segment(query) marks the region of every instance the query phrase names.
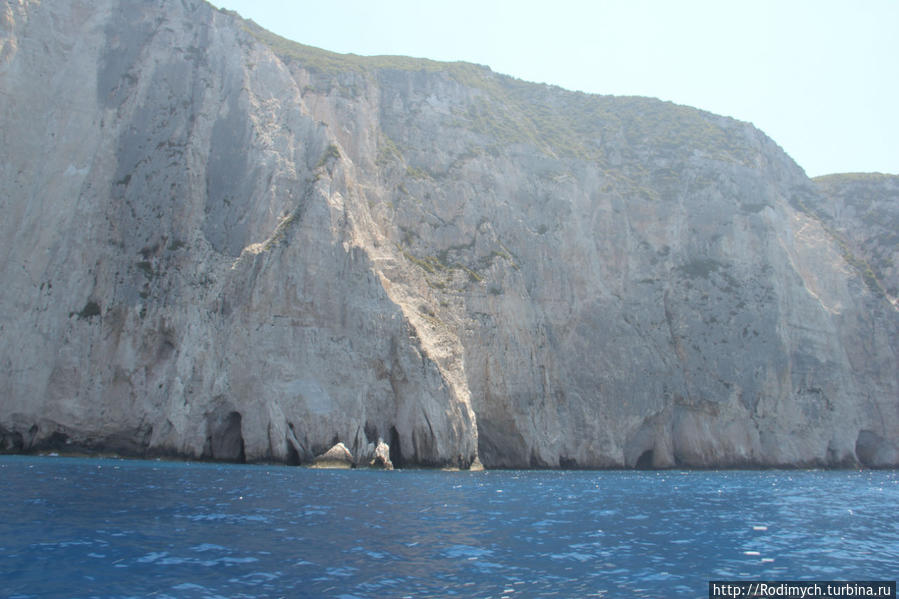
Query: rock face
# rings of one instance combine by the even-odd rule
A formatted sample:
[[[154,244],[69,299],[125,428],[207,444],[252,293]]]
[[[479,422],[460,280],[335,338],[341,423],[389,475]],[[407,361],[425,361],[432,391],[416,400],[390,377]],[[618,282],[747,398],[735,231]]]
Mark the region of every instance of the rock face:
[[[838,242],[847,260],[862,271],[866,282],[875,294],[884,294],[895,307],[899,296],[899,176],[875,173],[863,174],[834,174],[813,180],[820,193],[813,203],[806,208],[815,214],[829,230]]]
[[[390,459],[389,446],[380,439],[373,453],[368,465],[374,468],[378,468],[386,470],[393,470],[393,465]]]
[[[314,466],[322,468],[351,468],[354,463],[353,457],[351,453],[341,441],[322,455],[316,457],[313,463]]]
[[[865,201],[896,218],[895,177],[866,181],[864,191],[839,178],[811,181],[774,142],[746,123],[651,99],[593,96],[521,82],[469,64],[338,55],[288,42],[198,0],[63,2],[5,0],[0,17],[0,210],[0,336],[0,443],[6,452],[68,447],[229,460],[307,463],[339,442],[358,457],[386,442],[393,465],[524,467],[896,466],[899,462],[899,313],[896,306],[895,225],[872,223]]]

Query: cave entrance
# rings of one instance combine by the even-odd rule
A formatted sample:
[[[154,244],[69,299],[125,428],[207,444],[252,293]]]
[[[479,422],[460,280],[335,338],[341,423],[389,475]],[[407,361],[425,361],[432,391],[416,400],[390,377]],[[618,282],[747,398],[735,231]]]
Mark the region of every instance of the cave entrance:
[[[298,466],[301,462],[299,453],[288,438],[287,447],[287,451],[285,459],[286,464],[293,466]]]
[[[399,434],[395,426],[392,426],[390,430],[389,453],[390,459],[395,468],[401,468],[406,464],[402,454],[400,439]]]
[[[287,451],[285,460],[288,465],[298,465],[302,462],[301,447],[296,437],[294,425],[292,422],[287,422],[288,428],[286,432],[286,443]]]
[[[209,452],[207,456],[215,460],[229,461],[242,463],[246,461],[245,455],[244,440],[242,433],[242,415],[236,411],[232,411],[212,427],[211,434],[207,440]]]
[[[648,470],[653,468],[654,452],[652,449],[650,449],[643,452],[638,458],[636,463],[635,468],[641,470]]]

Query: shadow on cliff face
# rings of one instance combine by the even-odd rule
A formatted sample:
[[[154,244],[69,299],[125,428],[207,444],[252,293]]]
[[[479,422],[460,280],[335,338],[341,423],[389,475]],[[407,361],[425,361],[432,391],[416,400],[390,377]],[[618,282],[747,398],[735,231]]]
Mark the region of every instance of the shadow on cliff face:
[[[217,409],[207,415],[207,430],[208,434],[201,458],[208,459],[243,463],[246,461],[244,447],[244,440],[242,432],[242,415],[237,411],[222,409]]]
[[[899,450],[879,435],[869,430],[863,430],[859,432],[856,443],[855,450],[858,461],[864,466],[868,468],[887,468],[892,467],[897,461]]]
[[[400,438],[399,434],[395,426],[390,427],[389,454],[390,460],[395,468],[402,468],[407,464],[402,453]]]
[[[643,452],[638,458],[634,467],[639,470],[646,470],[653,469],[654,450],[650,449]]]
[[[543,460],[533,451],[529,452],[524,439],[512,419],[498,420],[491,420],[486,417],[479,416],[477,423],[478,429],[478,456],[486,468],[518,468],[522,467],[539,468],[555,467]]]
[[[19,453],[25,451],[26,447],[26,443],[21,432],[13,430],[9,430],[1,425],[0,426],[0,451],[12,453]],[[36,425],[31,428],[36,430]]]

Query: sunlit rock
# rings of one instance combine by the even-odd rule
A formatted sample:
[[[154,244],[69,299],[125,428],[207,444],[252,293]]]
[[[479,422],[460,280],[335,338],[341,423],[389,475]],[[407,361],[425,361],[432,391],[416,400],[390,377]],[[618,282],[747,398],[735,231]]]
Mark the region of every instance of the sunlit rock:
[[[25,452],[72,447],[145,455],[308,464],[340,440],[363,465],[382,438],[393,466],[607,468],[897,465],[899,461],[899,318],[896,303],[895,178],[812,180],[774,142],[748,123],[653,99],[594,96],[519,81],[470,64],[334,54],[288,42],[199,0],[60,2],[20,1],[5,15],[0,73],[0,182],[0,336],[0,449]]]

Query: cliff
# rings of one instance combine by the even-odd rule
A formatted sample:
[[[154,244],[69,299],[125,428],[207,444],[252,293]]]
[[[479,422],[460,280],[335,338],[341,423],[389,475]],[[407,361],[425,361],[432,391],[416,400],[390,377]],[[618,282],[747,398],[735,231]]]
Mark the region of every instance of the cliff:
[[[899,464],[899,313],[896,306],[895,229],[857,202],[895,216],[895,178],[866,178],[864,190],[839,179],[812,180],[771,140],[747,123],[652,99],[587,95],[515,80],[477,65],[335,54],[289,42],[199,0],[63,2],[4,0],[0,33],[0,178],[3,183],[0,264],[0,446],[7,451],[78,449],[230,460],[306,463],[341,441],[357,462],[367,462],[383,439],[394,465],[469,466],[478,457],[487,467],[892,466]]]
[[[895,307],[899,295],[899,176],[876,173],[851,173],[830,175],[813,179],[820,193],[813,203],[805,208],[820,219],[839,244],[848,261],[864,273],[866,282],[875,294],[884,294]]]

